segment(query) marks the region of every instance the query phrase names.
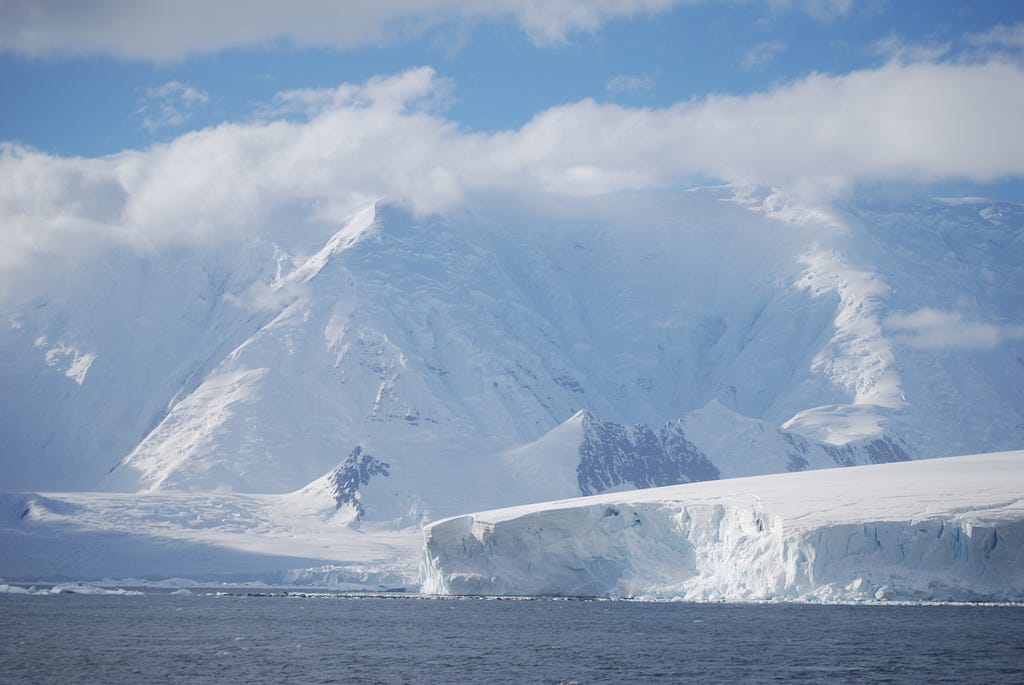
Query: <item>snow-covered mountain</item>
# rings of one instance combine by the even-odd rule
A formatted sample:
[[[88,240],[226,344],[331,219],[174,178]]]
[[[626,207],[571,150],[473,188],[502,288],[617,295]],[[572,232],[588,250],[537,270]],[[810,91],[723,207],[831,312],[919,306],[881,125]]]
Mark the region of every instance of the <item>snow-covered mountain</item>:
[[[243,240],[104,252],[52,277],[29,297],[4,299],[0,346],[0,456],[4,490],[98,490],[157,493],[177,492],[300,493],[353,523],[359,518],[401,526],[471,510],[619,489],[713,478],[1019,448],[1024,434],[1024,207],[980,201],[851,202],[825,210],[798,207],[766,189],[711,188],[687,192],[564,200],[528,210],[506,201],[475,201],[446,216],[417,217],[388,204],[370,205],[333,232],[264,229]]]
[[[534,494],[556,498],[576,488],[583,496],[616,490],[645,488],[734,477],[909,460],[908,447],[897,437],[885,435],[869,437],[839,445],[808,438],[764,421],[744,417],[713,400],[707,406],[669,422],[655,430],[645,424],[625,425],[601,419],[583,410],[539,440],[504,454],[505,465],[517,479],[535,481]]]
[[[1022,601],[1024,589],[1024,452],[991,454],[727,480],[600,495],[459,516],[433,523],[425,528],[425,591],[445,594],[605,596],[730,601],[782,599],[857,601],[875,599],[958,601]]]

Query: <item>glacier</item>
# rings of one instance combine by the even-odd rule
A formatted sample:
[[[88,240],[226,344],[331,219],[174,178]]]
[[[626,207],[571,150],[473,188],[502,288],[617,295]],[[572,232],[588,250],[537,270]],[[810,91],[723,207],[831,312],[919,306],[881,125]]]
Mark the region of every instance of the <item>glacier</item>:
[[[599,495],[462,515],[432,523],[424,528],[424,592],[437,594],[480,595],[575,596],[712,601],[789,600],[832,601],[897,600],[924,601],[1024,601],[1024,452],[1020,451],[733,479]]]

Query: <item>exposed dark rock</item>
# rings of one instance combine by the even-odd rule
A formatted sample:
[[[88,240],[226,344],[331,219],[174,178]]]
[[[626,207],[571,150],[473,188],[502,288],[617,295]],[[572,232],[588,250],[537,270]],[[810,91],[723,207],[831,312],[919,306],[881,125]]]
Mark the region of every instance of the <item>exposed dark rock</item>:
[[[705,453],[685,437],[685,419],[668,422],[657,434],[644,424],[626,426],[585,414],[577,474],[579,490],[584,495],[596,494],[623,486],[643,488],[720,479],[721,475],[713,460],[717,457]],[[823,455],[831,458],[838,466],[905,461],[912,458],[907,446],[897,436],[887,436],[840,445],[814,441],[782,429],[775,429],[784,440],[785,452],[781,455],[788,471],[802,471],[810,467],[812,460],[820,469]]]
[[[822,444],[822,448],[840,465],[849,466],[865,462],[857,456],[864,455],[870,463],[876,464],[900,461],[907,461],[912,458],[902,441],[897,438],[887,436],[880,438],[843,445]]]
[[[587,415],[584,419],[584,437],[579,449],[580,457],[577,473],[580,492],[584,495],[600,493],[621,485],[643,488],[720,478],[719,473],[703,453],[685,439],[680,432],[672,432],[667,426],[658,436],[643,423],[628,427]]]
[[[362,447],[357,445],[348,456],[329,476],[330,490],[334,500],[336,510],[346,505],[352,505],[359,519],[364,515],[364,509],[359,498],[359,488],[369,483],[370,479],[375,476],[389,476],[390,464],[381,461],[368,454],[363,452]]]

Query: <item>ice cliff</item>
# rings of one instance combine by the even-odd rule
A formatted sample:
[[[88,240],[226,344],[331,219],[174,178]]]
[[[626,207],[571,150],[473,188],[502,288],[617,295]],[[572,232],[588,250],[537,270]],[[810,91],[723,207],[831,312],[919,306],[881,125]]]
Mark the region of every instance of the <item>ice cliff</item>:
[[[748,600],[1024,600],[1024,451],[743,478],[616,493],[490,511],[444,519],[425,528],[424,591],[436,594],[593,596],[743,601]]]

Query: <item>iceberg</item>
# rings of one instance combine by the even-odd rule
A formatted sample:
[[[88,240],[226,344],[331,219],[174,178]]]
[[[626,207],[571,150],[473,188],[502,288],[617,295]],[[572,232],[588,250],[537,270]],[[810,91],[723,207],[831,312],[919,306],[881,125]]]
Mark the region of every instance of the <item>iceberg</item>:
[[[1024,601],[1024,451],[1018,451],[721,480],[598,495],[456,516],[435,522],[424,529],[423,591],[430,594],[483,595],[583,596],[704,601]]]

